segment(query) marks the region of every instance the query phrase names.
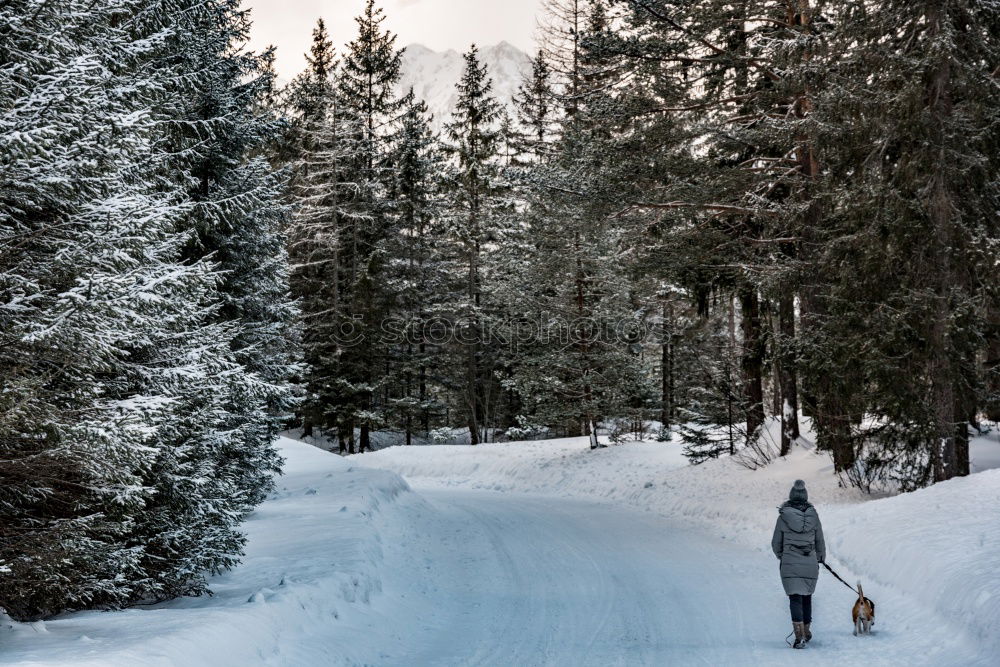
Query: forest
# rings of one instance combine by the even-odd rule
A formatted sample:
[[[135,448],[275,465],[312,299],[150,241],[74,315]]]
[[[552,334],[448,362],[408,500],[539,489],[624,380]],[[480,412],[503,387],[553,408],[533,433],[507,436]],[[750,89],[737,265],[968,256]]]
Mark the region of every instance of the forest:
[[[72,609],[111,608],[208,592],[208,576],[238,564],[245,541],[238,525],[272,490],[282,463],[272,443],[283,429],[326,438],[347,455],[381,446],[590,436],[593,447],[644,437],[681,443],[692,464],[733,453],[755,468],[790,452],[806,420],[845,486],[908,491],[969,473],[969,435],[1000,419],[1000,173],[1000,6],[980,0],[545,0],[537,51],[514,100],[498,100],[475,44],[467,49],[454,111],[437,133],[423,101],[398,87],[402,54],[379,2],[368,0],[348,45],[338,51],[320,19],[308,45],[308,68],[286,85],[277,84],[273,52],[245,48],[252,15],[235,0],[11,0],[0,5],[0,605],[16,620],[34,620]]]

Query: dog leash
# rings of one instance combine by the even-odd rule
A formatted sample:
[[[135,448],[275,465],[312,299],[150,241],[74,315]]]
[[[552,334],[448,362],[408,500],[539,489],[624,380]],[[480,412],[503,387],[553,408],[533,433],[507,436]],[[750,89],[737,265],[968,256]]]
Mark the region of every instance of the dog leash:
[[[858,590],[849,584],[843,579],[825,562],[821,564],[839,581],[852,590],[855,594],[859,594]]]

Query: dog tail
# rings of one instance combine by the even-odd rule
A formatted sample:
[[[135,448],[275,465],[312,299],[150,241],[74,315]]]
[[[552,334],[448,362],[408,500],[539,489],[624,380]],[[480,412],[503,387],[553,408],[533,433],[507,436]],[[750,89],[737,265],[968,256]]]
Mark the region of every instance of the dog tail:
[[[860,579],[857,584],[857,590],[859,595],[859,599],[865,599],[863,593],[862,585],[861,584]]]

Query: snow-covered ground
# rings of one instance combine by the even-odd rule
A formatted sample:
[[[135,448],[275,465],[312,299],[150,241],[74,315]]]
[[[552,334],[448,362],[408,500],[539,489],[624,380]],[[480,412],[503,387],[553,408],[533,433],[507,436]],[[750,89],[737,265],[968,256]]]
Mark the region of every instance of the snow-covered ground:
[[[849,581],[862,580],[867,595],[878,602],[878,626],[881,636],[902,634],[907,640],[934,633],[914,620],[925,611],[938,617],[934,624],[961,632],[977,649],[985,664],[998,664],[985,656],[1000,655],[1000,566],[1000,468],[1000,443],[994,433],[972,442],[973,469],[983,471],[909,494],[876,499],[838,484],[829,455],[802,446],[763,469],[751,471],[728,457],[689,467],[678,445],[646,442],[590,451],[586,438],[462,447],[391,448],[352,459],[400,473],[418,489],[463,488],[600,500],[662,515],[676,525],[743,546],[771,560],[769,541],[778,505],[784,500],[794,479],[804,479],[825,526],[830,564]],[[849,632],[850,592],[823,571],[817,604],[827,595],[841,600],[836,618],[817,618],[817,624]],[[925,655],[914,657],[916,664],[960,664],[945,657],[933,662]],[[769,585],[781,591],[776,572],[763,571]]]
[[[990,470],[911,494],[873,500],[837,486],[826,457],[803,447],[763,470],[751,472],[726,459],[688,467],[676,444],[634,443],[591,452],[585,439],[466,446],[398,447],[345,459],[285,438],[279,443],[288,463],[278,491],[247,523],[250,540],[245,565],[213,581],[216,596],[112,613],[80,612],[32,626],[7,623],[0,630],[0,665],[574,665],[758,664],[993,665],[1000,649],[1000,470]],[[850,623],[851,592],[823,572],[815,602],[814,645],[804,652],[788,650],[782,639],[790,629],[774,558],[768,546],[777,506],[796,477],[804,478],[824,520],[832,565],[851,580],[860,578],[879,608],[873,637],[853,638]],[[996,441],[980,441],[973,452],[981,468],[1000,448]]]
[[[213,597],[190,598],[117,612],[81,612],[34,624],[0,623],[0,664],[124,666],[330,665],[349,664],[347,635],[337,631],[356,617],[352,609],[367,608],[380,596],[384,568],[383,543],[396,539],[396,527],[390,522],[404,504],[421,504],[404,481],[393,473],[367,469],[303,443],[283,439],[278,443],[286,460],[284,477],[278,481],[278,491],[256,511],[246,525],[249,540],[245,562],[237,569],[212,579]]]

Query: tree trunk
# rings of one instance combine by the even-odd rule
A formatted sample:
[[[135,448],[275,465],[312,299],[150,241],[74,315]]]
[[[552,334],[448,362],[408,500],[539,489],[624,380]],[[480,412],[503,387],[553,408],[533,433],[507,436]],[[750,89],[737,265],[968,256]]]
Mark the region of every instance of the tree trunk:
[[[955,442],[956,422],[953,368],[950,357],[950,336],[948,331],[950,312],[948,293],[948,278],[939,272],[945,270],[947,261],[943,256],[948,252],[945,247],[939,247],[937,252],[938,258],[938,287],[933,320],[930,325],[929,338],[930,347],[927,367],[930,380],[930,406],[933,412],[935,427],[935,440],[930,443],[932,473],[935,483],[954,477],[958,465]]]
[[[937,440],[931,443],[932,472],[935,482],[949,479],[956,474],[958,463],[955,439],[956,425],[954,375],[951,359],[952,348],[950,328],[951,314],[950,293],[954,281],[950,253],[952,245],[954,205],[943,170],[948,159],[944,148],[948,140],[945,122],[952,112],[950,60],[942,56],[928,83],[927,97],[931,122],[935,125],[937,146],[940,150],[938,169],[930,175],[930,197],[928,203],[928,212],[933,229],[933,236],[930,240],[932,264],[930,268],[936,283],[934,309],[928,337],[929,347],[928,375],[930,379],[930,405],[933,411]],[[929,37],[933,39],[943,32],[945,19],[939,3],[930,3],[928,14]]]
[[[480,441],[479,420],[480,406],[478,396],[479,383],[477,358],[478,336],[476,321],[480,304],[480,296],[478,286],[478,257],[479,249],[478,242],[474,242],[469,250],[468,265],[467,288],[470,305],[474,313],[469,323],[472,328],[471,335],[471,340],[464,343],[466,347],[466,395],[467,421],[470,433],[470,445],[478,445]],[[475,202],[470,227],[477,228],[475,216],[479,206]]]
[[[970,449],[970,442],[968,430],[968,422],[963,420],[956,425],[955,442],[955,465],[954,476],[968,476],[971,472]]]
[[[780,377],[781,376],[779,360],[774,356],[771,366],[771,409],[770,414],[774,417],[782,417],[782,397]]]
[[[983,367],[987,397],[985,405],[986,418],[994,422],[1000,422],[1000,305],[990,302],[987,311],[987,326],[985,355],[983,361]]]
[[[733,294],[730,294],[728,308],[728,329],[730,349],[734,351],[736,350],[736,333],[735,298]]]
[[[468,426],[470,433],[470,444],[475,445],[480,444],[479,416],[478,383],[476,342],[466,342],[466,377],[465,398],[467,415],[466,416]]]
[[[593,405],[593,399],[592,388],[589,380],[591,371],[590,360],[590,348],[589,331],[580,331],[577,348],[582,360],[582,373],[584,408],[587,412],[579,417],[583,423],[584,435],[591,435],[591,417],[589,412]],[[587,306],[585,294],[587,279],[582,260],[583,250],[581,236],[577,233],[574,238],[575,264],[575,295],[576,314],[581,322],[590,314]]]
[[[734,367],[734,363],[727,363],[726,369],[727,381],[727,421],[728,433],[729,453],[731,456],[735,454],[734,417],[734,381],[731,370]]]
[[[663,326],[661,345],[661,408],[660,419],[663,431],[668,433],[673,421],[674,403],[673,370],[673,345],[672,341],[674,321],[673,314],[673,304],[665,299],[662,312]]]
[[[469,417],[468,426],[470,433],[470,445],[476,445],[480,444],[480,437],[479,428],[475,418],[470,415]]]
[[[843,472],[852,468],[856,461],[856,454],[851,433],[852,422],[849,416],[845,405],[833,391],[824,397],[819,413],[822,414],[821,425],[833,454],[835,472]]]
[[[337,430],[337,435],[340,454],[344,454],[347,450],[347,446],[350,438],[349,435],[349,431],[347,425],[343,423],[338,423]]]
[[[734,373],[736,354],[735,296],[730,293],[728,307],[728,314],[729,352],[726,365],[727,424],[728,430],[729,454],[735,455],[735,442],[734,429],[735,419],[734,408],[735,382]]]
[[[479,425],[476,416],[474,396],[472,399],[473,403],[467,410],[467,423],[470,434],[470,445],[476,445],[480,444],[480,438]],[[474,393],[474,389],[471,391]]]
[[[475,386],[473,383],[468,392],[467,400],[469,404],[467,407],[467,424],[470,434],[470,445],[476,445],[480,444],[480,429],[476,412]]]
[[[742,365],[744,385],[744,403],[747,425],[746,439],[748,444],[754,440],[765,420],[763,400],[763,338],[761,334],[760,304],[757,292],[753,289],[745,289],[740,293],[741,311],[741,323],[743,335],[743,346]]]
[[[781,452],[783,456],[788,454],[792,444],[800,435],[798,419],[798,394],[794,344],[796,334],[794,306],[794,296],[790,290],[782,293],[779,303],[780,352],[777,356],[779,371],[780,391],[782,398],[781,414],[782,426]]]
[[[370,449],[370,428],[366,423],[360,427],[360,432],[359,453],[364,453]]]
[[[985,415],[988,420],[1000,424],[1000,334],[995,339],[988,341],[984,363],[984,373],[986,377],[986,384],[987,396],[985,406]]]
[[[978,429],[977,420],[977,397],[974,385],[968,378],[974,377],[976,370],[976,360],[975,355],[966,355],[960,362],[954,389],[956,400],[954,411],[957,421],[955,431],[955,476],[968,476],[971,472],[969,444],[969,430],[970,426]]]
[[[779,325],[785,351],[781,359],[782,372],[781,377],[783,402],[782,415],[782,450],[786,447],[786,437],[790,448],[791,442],[800,437],[798,414],[800,406],[795,344],[796,334],[793,290],[785,287],[779,299]],[[804,216],[805,236],[811,236],[821,227],[821,217],[819,205],[811,191],[812,181],[819,175],[819,164],[812,138],[807,131],[796,135],[796,159],[800,173],[804,178],[804,186],[799,195],[809,203]],[[808,0],[798,0],[787,5],[788,28],[798,28],[798,33],[810,34],[814,9]],[[806,119],[813,110],[812,90],[806,82],[800,93],[794,97],[793,107],[796,118]],[[804,416],[816,417],[818,398],[809,391],[803,391],[801,410]],[[792,260],[801,256],[801,248],[796,242],[782,245],[782,253]],[[812,60],[812,52],[807,49],[802,54],[803,62]],[[806,307],[804,297],[801,305],[805,313]]]
[[[430,414],[426,407],[427,395],[427,368],[425,364],[421,363],[419,374],[419,396],[422,427],[425,437],[429,436],[430,426]],[[420,356],[422,361],[426,359],[425,343],[422,341],[419,346]]]

